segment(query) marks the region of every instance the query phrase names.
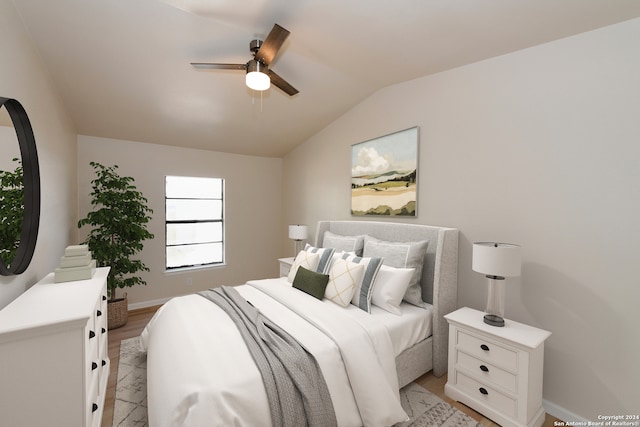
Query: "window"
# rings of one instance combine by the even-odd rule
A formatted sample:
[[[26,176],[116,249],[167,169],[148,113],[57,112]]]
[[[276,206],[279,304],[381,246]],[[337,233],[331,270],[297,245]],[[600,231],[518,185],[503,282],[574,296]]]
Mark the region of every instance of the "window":
[[[224,179],[208,178],[167,176],[165,181],[166,249],[166,270],[179,268],[220,264],[224,263]]]

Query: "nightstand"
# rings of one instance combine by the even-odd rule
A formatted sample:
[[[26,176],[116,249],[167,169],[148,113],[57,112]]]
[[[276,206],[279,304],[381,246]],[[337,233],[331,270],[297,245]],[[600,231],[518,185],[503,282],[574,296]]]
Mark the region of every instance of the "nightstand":
[[[289,257],[287,258],[282,258],[278,259],[280,267],[280,277],[284,277],[288,276],[290,269],[293,265],[294,259],[293,257]]]
[[[483,322],[483,312],[465,307],[444,316],[449,324],[449,343],[448,380],[445,386],[445,394],[451,398],[467,405],[504,427],[513,426],[540,427],[544,421],[545,413],[542,405],[544,343],[551,333],[547,331],[505,319],[505,327],[494,327]]]

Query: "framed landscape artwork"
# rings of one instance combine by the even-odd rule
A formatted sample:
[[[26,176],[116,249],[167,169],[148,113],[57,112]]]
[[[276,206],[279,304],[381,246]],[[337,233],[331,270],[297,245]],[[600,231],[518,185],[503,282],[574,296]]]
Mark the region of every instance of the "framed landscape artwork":
[[[402,216],[413,217],[417,216],[417,173],[418,151],[418,126],[352,145],[351,180],[351,214],[358,216]]]

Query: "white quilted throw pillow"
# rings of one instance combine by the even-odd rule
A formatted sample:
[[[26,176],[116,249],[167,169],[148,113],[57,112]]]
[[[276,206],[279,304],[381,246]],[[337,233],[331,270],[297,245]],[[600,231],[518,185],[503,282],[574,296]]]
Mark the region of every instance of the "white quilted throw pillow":
[[[302,266],[307,269],[315,272],[320,260],[320,253],[314,253],[303,250],[299,252],[294,261],[288,275],[288,281],[292,284],[299,266]]]
[[[344,259],[337,259],[334,262],[329,273],[329,280],[325,292],[325,297],[331,300],[342,307],[346,307],[350,304],[357,287],[362,280],[365,266],[361,264],[350,262]]]

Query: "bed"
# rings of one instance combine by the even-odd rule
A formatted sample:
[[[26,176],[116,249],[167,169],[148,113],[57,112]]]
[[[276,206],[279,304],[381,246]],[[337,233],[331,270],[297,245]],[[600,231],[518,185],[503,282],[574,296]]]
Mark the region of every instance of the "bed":
[[[457,282],[458,231],[452,228],[373,221],[320,221],[317,226],[315,242],[308,250],[324,251],[328,236],[340,239],[365,237],[372,251],[427,241],[425,253],[420,255],[419,278],[420,303],[400,303],[400,316],[369,303],[366,310],[353,304],[343,307],[325,298],[319,300],[299,291],[288,277],[250,281],[232,289],[268,318],[285,329],[316,359],[324,377],[338,426],[375,426],[392,425],[407,418],[399,403],[399,389],[430,370],[438,377],[447,372],[448,325],[442,316],[456,309]],[[227,314],[201,295],[189,295],[172,299],[159,309],[141,335],[142,346],[147,350],[148,414],[149,426],[273,426],[264,382],[236,327]],[[365,254],[360,259],[376,259]],[[368,303],[361,297],[359,305]]]

